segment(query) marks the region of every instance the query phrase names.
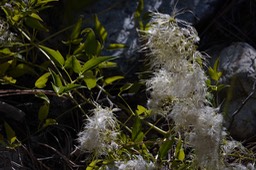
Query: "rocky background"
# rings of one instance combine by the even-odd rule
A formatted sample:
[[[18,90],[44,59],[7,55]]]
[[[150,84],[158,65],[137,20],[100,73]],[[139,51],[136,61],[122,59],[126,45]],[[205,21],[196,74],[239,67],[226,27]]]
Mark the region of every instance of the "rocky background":
[[[207,60],[209,65],[213,65],[216,59],[220,59],[219,69],[223,74],[219,82],[230,86],[218,94],[220,111],[226,114],[226,127],[234,138],[241,140],[253,139],[256,134],[256,105],[255,82],[256,52],[255,48],[256,34],[256,16],[255,8],[256,6],[256,1],[250,0],[179,0],[145,0],[142,19],[147,21],[149,12],[157,12],[169,14],[191,23],[197,30],[201,40],[199,45],[199,50],[206,53],[210,56]],[[108,38],[106,44],[113,43],[121,43],[126,45],[126,48],[116,51],[103,51],[108,55],[120,56],[119,63],[121,71],[127,76],[133,77],[141,64],[142,56],[140,52],[140,41],[138,31],[138,23],[134,17],[134,13],[138,5],[138,1],[116,0],[99,0],[82,2],[78,0],[64,0],[59,2],[58,6],[52,9],[47,16],[49,25],[53,25],[53,29],[58,30],[76,22],[77,18],[84,17],[84,27],[93,26],[92,16],[96,14],[101,22],[105,27],[108,33]],[[51,44],[59,44],[54,39]]]

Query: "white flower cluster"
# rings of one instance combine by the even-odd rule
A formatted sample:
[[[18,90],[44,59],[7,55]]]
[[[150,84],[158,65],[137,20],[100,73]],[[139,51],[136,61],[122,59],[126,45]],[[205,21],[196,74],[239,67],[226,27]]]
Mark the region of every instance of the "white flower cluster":
[[[1,45],[6,44],[10,42],[15,41],[16,37],[15,39],[15,34],[9,31],[9,27],[8,23],[4,21],[4,20],[0,18],[0,46],[3,46]]]
[[[116,111],[109,108],[102,108],[101,106],[97,105],[93,112],[94,115],[88,119],[83,131],[78,134],[78,136],[79,148],[83,151],[93,152],[96,155],[105,155],[109,150],[113,150],[118,148],[118,146],[115,142],[119,133],[118,131],[116,118],[114,116],[113,111]]]
[[[138,155],[137,157],[136,155],[136,159],[132,159],[126,162],[122,161],[115,161],[115,168],[116,166],[118,170],[154,170],[156,169],[155,165],[151,162],[149,162],[149,163],[144,160],[142,156]]]
[[[148,105],[154,113],[160,114],[169,117],[174,120],[177,126],[177,130],[184,129],[188,135],[189,143],[195,147],[197,157],[199,165],[203,168],[212,169],[218,169],[219,163],[219,150],[222,128],[222,116],[216,113],[216,109],[209,106],[206,99],[207,88],[205,82],[207,78],[198,61],[202,61],[202,56],[200,52],[196,51],[196,43],[199,39],[196,30],[186,22],[175,19],[167,15],[158,13],[153,16],[150,29],[146,34],[148,41],[146,45],[150,51],[150,63],[155,72],[153,77],[147,81],[147,86],[151,96]]]

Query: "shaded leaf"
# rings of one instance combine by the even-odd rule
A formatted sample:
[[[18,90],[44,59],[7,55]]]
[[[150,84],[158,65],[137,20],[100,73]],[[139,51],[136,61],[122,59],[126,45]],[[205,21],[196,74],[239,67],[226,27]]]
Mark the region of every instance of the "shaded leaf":
[[[83,31],[82,30],[82,34],[84,31],[86,34],[86,39],[84,43],[84,47],[83,47],[87,55],[92,56],[98,56],[100,53],[101,49],[101,45],[97,40],[95,36],[95,34],[92,29],[87,29]],[[75,53],[78,53],[76,50]]]
[[[165,159],[167,155],[169,150],[170,150],[173,144],[173,140],[168,140],[168,139],[162,143],[159,149],[159,155],[160,159]]]
[[[16,136],[15,132],[7,122],[4,122],[5,131],[7,136],[7,139],[10,144],[14,143],[17,138],[16,137]]]
[[[48,126],[54,125],[58,125],[58,123],[55,119],[49,118],[47,119],[46,119],[44,124],[43,127],[44,128]]]
[[[140,142],[143,141],[144,137],[144,133],[142,131],[141,120],[137,117],[136,116],[135,121],[132,128],[132,141],[136,142]]]
[[[9,74],[13,77],[15,78],[23,76],[25,74],[37,74],[34,70],[33,68],[26,64],[22,63],[20,64],[19,64],[14,68],[9,71]]]
[[[40,108],[38,112],[38,119],[41,123],[42,122],[48,117],[49,109],[49,103],[48,102],[44,102],[44,103]]]
[[[58,93],[57,94],[61,95],[75,89],[82,88],[87,88],[79,84],[67,84],[67,85],[59,87],[57,90],[58,90]]]
[[[130,89],[133,85],[132,83],[128,83],[124,85],[120,88],[120,90],[119,95],[123,92]]]
[[[70,39],[71,37],[71,40],[74,40],[78,38],[80,34],[81,30],[82,22],[83,21],[82,18],[79,18],[74,27],[72,31],[71,35]]]
[[[50,72],[52,76],[54,85],[57,87],[62,87],[63,86],[62,81],[59,75],[54,72],[53,70],[49,69]]]
[[[25,23],[25,24],[31,28],[41,31],[43,31],[48,32],[49,30],[37,19],[33,17],[29,16],[27,18],[26,16]]]

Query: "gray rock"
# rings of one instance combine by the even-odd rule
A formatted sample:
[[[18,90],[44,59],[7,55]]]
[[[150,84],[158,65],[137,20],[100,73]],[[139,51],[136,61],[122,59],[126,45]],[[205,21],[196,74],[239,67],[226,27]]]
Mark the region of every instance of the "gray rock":
[[[231,134],[234,138],[238,139],[243,140],[256,135],[256,94],[251,95],[248,101],[246,98],[253,92],[253,87],[255,79],[256,59],[256,51],[253,47],[246,43],[238,42],[232,44],[221,51],[220,56],[220,63],[219,68],[223,74],[220,80],[220,83],[230,85],[230,88],[226,91],[228,95],[223,96],[222,100],[225,100],[225,104],[223,105],[222,110],[226,115],[226,127],[229,128]]]
[[[229,129],[231,136],[236,139],[243,140],[248,139],[255,136],[256,134],[256,99],[252,98],[247,101],[242,107],[241,106],[245,98],[237,98],[239,99],[235,99],[226,105],[228,114],[226,118],[226,122],[225,126]],[[232,115],[241,107],[242,108],[241,109],[234,117],[233,122],[232,119]]]
[[[244,95],[246,96],[250,94],[252,90],[253,82],[255,81],[256,57],[256,51],[253,47],[246,43],[238,42],[237,42],[223,49],[220,55],[220,70],[223,74],[219,82],[225,84],[234,85],[231,87],[235,90],[241,92],[235,94],[237,98],[238,96],[236,95]],[[256,97],[256,94],[253,96]]]

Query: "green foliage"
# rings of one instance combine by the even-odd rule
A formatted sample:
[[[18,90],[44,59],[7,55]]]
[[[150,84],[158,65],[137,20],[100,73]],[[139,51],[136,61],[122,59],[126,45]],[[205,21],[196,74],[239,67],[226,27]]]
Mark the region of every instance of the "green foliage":
[[[194,154],[192,149],[182,140],[182,136],[173,129],[175,125],[164,117],[154,115],[145,105],[145,101],[139,101],[135,98],[141,98],[145,96],[145,82],[132,79],[128,81],[124,75],[120,75],[117,71],[116,56],[104,56],[102,51],[126,48],[125,44],[113,43],[107,44],[108,33],[98,16],[94,14],[94,28],[84,28],[84,18],[79,18],[73,26],[62,30],[54,36],[50,34],[51,38],[65,32],[69,35],[57,45],[60,49],[49,45],[47,38],[42,40],[38,35],[44,32],[50,32],[43,20],[40,12],[50,7],[55,0],[31,0],[27,1],[13,0],[0,2],[1,9],[5,17],[3,20],[9,25],[8,29],[14,30],[17,35],[16,39],[7,43],[0,44],[0,84],[3,89],[19,90],[20,95],[34,95],[37,100],[29,102],[36,107],[35,111],[30,110],[26,112],[26,119],[34,119],[21,134],[18,128],[6,120],[1,118],[3,129],[0,134],[0,144],[10,148],[27,147],[36,143],[36,147],[43,146],[43,150],[48,154],[47,159],[52,159],[56,154],[58,159],[54,164],[63,160],[67,164],[68,169],[81,167],[87,170],[110,168],[116,161],[125,162],[136,159],[136,155],[141,156],[145,161],[154,163],[157,168],[184,169],[194,169],[190,159]],[[118,136],[118,141],[114,141],[118,147],[112,150],[110,149],[100,156],[92,154],[70,153],[77,143],[75,138],[77,138],[76,133],[84,129],[80,121],[84,118],[89,118],[91,108],[98,104],[107,105],[109,100],[110,106],[122,109],[115,114],[120,132]],[[218,92],[226,86],[219,83],[222,73],[218,71],[219,61],[218,59],[212,68],[210,67],[208,71],[210,78],[207,82],[210,92]],[[148,30],[147,18],[148,14],[144,12],[144,0],[138,0],[138,5],[134,14],[138,30]],[[39,160],[36,156],[41,155],[32,151],[33,162],[39,162],[38,166],[48,168],[44,159]],[[59,104],[66,109],[61,115],[53,108]],[[81,1],[82,4],[89,5],[95,1]],[[50,142],[46,145],[34,139]],[[71,147],[63,149],[62,145],[71,145]],[[70,5],[78,5],[69,0]],[[4,3],[10,2],[11,8]],[[73,128],[68,124],[73,121]],[[71,105],[67,110],[66,103]],[[60,118],[67,116],[66,121]],[[16,106],[28,103],[22,102]],[[14,95],[13,91],[7,95]],[[31,148],[25,149],[28,153]],[[80,165],[77,167],[75,161]]]

